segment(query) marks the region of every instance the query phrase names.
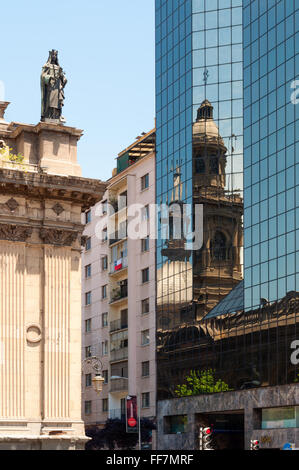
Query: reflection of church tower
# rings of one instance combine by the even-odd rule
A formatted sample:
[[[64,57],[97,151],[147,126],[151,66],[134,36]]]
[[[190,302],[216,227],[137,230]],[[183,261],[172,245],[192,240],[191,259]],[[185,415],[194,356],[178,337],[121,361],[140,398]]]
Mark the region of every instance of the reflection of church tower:
[[[194,254],[194,293],[193,297],[196,305],[197,319],[199,319],[214,307],[242,278],[240,255],[242,243],[242,225],[243,203],[241,196],[225,190],[226,180],[225,170],[226,164],[226,154],[227,150],[213,118],[213,107],[209,101],[205,100],[198,110],[197,119],[193,126],[193,200],[195,204],[203,204],[204,208],[203,229],[203,248]]]

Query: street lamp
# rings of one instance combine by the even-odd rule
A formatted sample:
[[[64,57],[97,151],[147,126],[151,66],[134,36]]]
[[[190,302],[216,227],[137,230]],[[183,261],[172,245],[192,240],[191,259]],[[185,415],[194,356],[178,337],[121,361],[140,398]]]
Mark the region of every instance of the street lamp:
[[[103,388],[103,384],[105,380],[101,374],[103,367],[101,360],[97,357],[95,356],[91,356],[86,358],[82,361],[82,368],[83,370],[85,364],[90,366],[95,372],[95,376],[92,379],[92,381],[93,387],[97,394],[100,394]]]

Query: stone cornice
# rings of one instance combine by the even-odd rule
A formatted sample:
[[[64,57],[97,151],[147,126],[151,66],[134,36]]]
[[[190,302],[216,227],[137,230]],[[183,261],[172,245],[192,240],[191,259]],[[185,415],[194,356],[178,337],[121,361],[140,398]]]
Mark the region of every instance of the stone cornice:
[[[27,197],[39,199],[47,198],[52,199],[57,199],[76,202],[80,205],[83,211],[94,205],[101,200],[107,185],[106,183],[98,180],[72,176],[62,176],[52,175],[45,173],[36,173],[23,171],[22,169],[18,170],[6,169],[0,168],[0,184],[1,186],[0,193],[10,194],[15,196],[20,195]]]
[[[34,228],[26,226],[11,224],[2,224],[1,222],[0,227],[0,240],[4,240],[13,241],[24,242],[30,237],[31,237],[33,229]]]
[[[28,124],[21,123],[11,122],[7,129],[10,133],[10,138],[16,138],[23,132],[27,132],[36,134],[40,134],[43,131],[49,131],[58,132],[71,135],[77,137],[78,141],[83,134],[83,130],[72,127],[56,124],[44,122],[40,122],[36,125]]]

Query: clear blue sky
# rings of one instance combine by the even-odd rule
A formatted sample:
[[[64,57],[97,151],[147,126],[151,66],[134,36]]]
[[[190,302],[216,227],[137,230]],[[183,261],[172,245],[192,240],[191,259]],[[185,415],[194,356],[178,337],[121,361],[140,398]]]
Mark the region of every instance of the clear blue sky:
[[[6,120],[37,124],[40,118],[40,76],[41,68],[47,60],[49,49],[58,49],[60,65],[64,68],[68,81],[65,91],[66,98],[63,113],[69,125],[84,129],[84,135],[79,144],[78,153],[84,176],[105,179],[109,178],[118,153],[134,141],[135,137],[154,127],[154,0],[52,0],[48,2],[37,0],[14,0],[14,2],[1,2],[1,58],[0,79],[5,85],[5,99],[11,102],[6,114]]]

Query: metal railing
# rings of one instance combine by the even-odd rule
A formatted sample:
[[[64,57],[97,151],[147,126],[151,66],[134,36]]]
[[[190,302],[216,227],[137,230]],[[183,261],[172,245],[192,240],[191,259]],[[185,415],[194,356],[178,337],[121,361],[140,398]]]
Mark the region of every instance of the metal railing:
[[[126,321],[119,319],[115,320],[110,322],[110,332],[114,332],[115,331],[124,329],[128,328],[128,323],[127,319]]]
[[[109,410],[109,418],[112,419],[119,419],[124,420],[126,419],[126,415],[125,410],[119,409],[113,409]]]
[[[116,261],[121,261],[121,267],[117,267],[118,265],[113,262],[111,263],[110,268],[110,274],[112,274],[118,272],[118,270],[128,267],[128,259],[127,257],[123,257]]]
[[[110,351],[110,361],[116,361],[126,359],[128,358],[128,347],[123,348],[117,349]]]
[[[126,285],[124,285],[119,288],[113,290],[111,297],[110,302],[111,303],[116,301],[127,297],[128,295],[128,286]]]

